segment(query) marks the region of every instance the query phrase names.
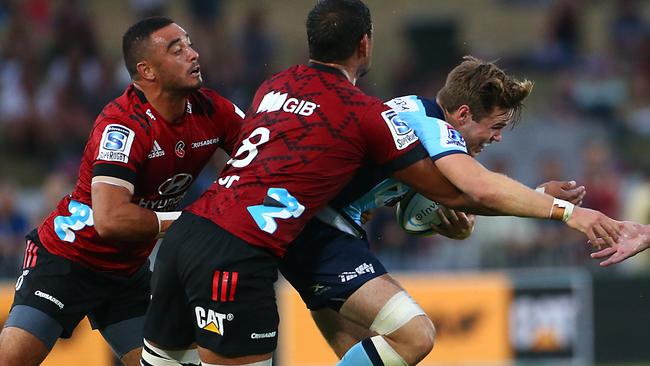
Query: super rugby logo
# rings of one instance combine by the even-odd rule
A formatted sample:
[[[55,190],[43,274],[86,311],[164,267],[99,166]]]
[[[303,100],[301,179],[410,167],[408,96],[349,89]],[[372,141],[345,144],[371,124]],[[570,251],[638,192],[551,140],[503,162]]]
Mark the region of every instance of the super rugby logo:
[[[311,101],[301,100],[294,98],[288,98],[288,94],[274,91],[271,91],[265,95],[259,105],[256,113],[281,111],[297,114],[304,116],[308,116],[312,115],[316,108],[321,106]]]
[[[224,320],[231,321],[233,320],[234,316],[230,313],[226,315],[209,309],[205,309],[196,305],[195,309],[196,323],[198,328],[221,335],[225,335]]]
[[[124,163],[128,163],[131,146],[135,137],[135,133],[130,129],[124,126],[116,124],[110,124],[105,127],[99,147],[98,160],[113,161]]]
[[[395,143],[395,145],[398,150],[402,150],[418,140],[418,138],[408,124],[408,123],[401,118],[398,113],[391,109],[383,112],[381,115],[388,126]]]

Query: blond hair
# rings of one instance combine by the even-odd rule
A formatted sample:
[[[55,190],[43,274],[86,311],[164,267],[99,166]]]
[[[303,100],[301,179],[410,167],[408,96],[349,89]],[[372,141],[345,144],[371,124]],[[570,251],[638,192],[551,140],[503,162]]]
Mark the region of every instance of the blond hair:
[[[448,74],[444,87],[438,92],[437,99],[442,107],[449,111],[454,111],[463,105],[468,105],[475,120],[478,121],[492,113],[495,108],[502,108],[512,115],[513,126],[519,120],[523,106],[523,100],[532,92],[533,82],[525,79],[521,81],[507,74],[492,62],[487,62],[472,56],[464,56],[463,61]]]

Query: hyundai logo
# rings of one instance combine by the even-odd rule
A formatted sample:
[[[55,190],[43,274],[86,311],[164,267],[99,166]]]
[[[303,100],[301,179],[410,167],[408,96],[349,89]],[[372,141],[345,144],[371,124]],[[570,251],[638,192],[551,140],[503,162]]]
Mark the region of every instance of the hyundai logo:
[[[159,186],[158,191],[160,195],[174,195],[183,192],[188,189],[191,184],[193,180],[193,176],[189,174],[184,173],[180,173],[168,179],[163,183]]]

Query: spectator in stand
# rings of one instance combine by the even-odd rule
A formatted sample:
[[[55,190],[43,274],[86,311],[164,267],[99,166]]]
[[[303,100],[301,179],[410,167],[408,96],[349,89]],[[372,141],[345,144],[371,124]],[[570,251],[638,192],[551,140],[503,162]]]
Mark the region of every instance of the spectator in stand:
[[[16,191],[14,185],[8,182],[0,182],[0,277],[14,277],[18,274],[20,265],[19,264],[22,253],[23,245],[23,236],[29,225],[27,217],[16,204]]]

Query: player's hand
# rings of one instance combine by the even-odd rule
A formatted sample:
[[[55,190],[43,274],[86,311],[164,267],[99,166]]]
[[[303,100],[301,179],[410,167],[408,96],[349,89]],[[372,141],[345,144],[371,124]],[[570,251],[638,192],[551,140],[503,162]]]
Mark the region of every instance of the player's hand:
[[[363,225],[365,224],[373,218],[374,214],[374,210],[368,210],[370,211],[366,211],[361,214],[361,224]]]
[[[544,189],[544,193],[548,194],[556,198],[571,202],[576,205],[581,205],[584,198],[586,194],[586,188],[583,186],[578,186],[575,181],[550,181],[542,184],[538,186],[538,188],[543,187]]]
[[[607,266],[618,263],[643,251],[650,247],[650,237],[647,232],[644,232],[644,226],[638,223],[626,221],[627,222],[623,222],[623,227],[620,238],[613,246],[605,248],[591,254],[591,258],[598,259],[606,259],[600,262],[600,266]],[[593,244],[602,244],[602,242]]]
[[[475,220],[475,215],[469,214],[451,209],[445,208],[438,208],[437,213],[441,220],[440,224],[432,226],[435,231],[449,238],[457,240],[463,240],[470,236],[474,228]]]
[[[619,240],[622,224],[618,221],[612,219],[600,212],[594,210],[576,206],[570,219],[565,223],[570,227],[585,234],[591,243],[601,243],[608,246],[614,246],[616,241]]]

